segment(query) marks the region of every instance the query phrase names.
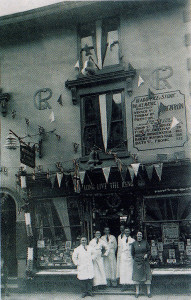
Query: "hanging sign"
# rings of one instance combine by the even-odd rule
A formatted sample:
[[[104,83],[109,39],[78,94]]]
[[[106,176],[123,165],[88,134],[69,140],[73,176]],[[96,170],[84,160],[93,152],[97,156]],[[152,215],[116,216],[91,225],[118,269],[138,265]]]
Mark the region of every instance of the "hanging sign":
[[[135,148],[139,150],[144,150],[165,148],[178,147],[183,146],[187,139],[186,130],[185,100],[185,95],[178,91],[171,91],[162,93],[154,94],[149,97],[148,95],[135,97],[131,104],[132,110],[133,132],[133,143]]]
[[[29,147],[31,146],[21,144],[20,147],[20,162],[32,168],[35,168],[35,144],[33,147]]]

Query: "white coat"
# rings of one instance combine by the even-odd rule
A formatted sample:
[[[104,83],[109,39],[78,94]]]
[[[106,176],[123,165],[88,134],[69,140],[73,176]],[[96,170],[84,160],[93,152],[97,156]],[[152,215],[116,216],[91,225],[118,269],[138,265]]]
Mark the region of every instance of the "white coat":
[[[89,244],[92,248],[93,250],[94,260],[93,258],[94,273],[93,284],[94,286],[101,285],[105,285],[107,284],[105,271],[104,266],[103,258],[102,254],[102,250],[104,247],[105,251],[104,256],[107,256],[109,251],[109,250],[106,243],[100,238],[98,244],[97,243],[97,239],[95,238],[91,240]]]
[[[125,238],[126,237],[124,233],[122,237],[121,238],[121,233],[118,237],[118,244],[117,259],[117,267],[116,278],[117,278],[121,277],[119,275],[120,265],[120,261],[122,246],[122,240],[125,239]]]
[[[131,254],[131,250],[132,244],[135,240],[129,236],[128,238],[128,242],[126,244],[126,237],[123,239],[122,240],[121,248],[120,265],[120,271],[119,269],[120,275],[120,284],[134,284],[134,281],[132,280],[133,264],[133,259]]]
[[[72,259],[74,263],[77,267],[77,277],[79,280],[83,280],[92,279],[94,276],[93,263],[92,258],[93,258],[92,254],[92,250],[90,246],[87,246],[87,252],[82,245],[81,245],[74,249],[74,251],[72,257]]]
[[[104,266],[106,275],[106,279],[115,280],[116,280],[116,259],[115,254],[117,247],[117,243],[116,238],[112,235],[108,235],[109,242],[108,240],[107,242],[107,237],[105,234],[103,237],[102,235],[102,240],[106,243],[109,249],[108,255],[103,257],[104,262]]]

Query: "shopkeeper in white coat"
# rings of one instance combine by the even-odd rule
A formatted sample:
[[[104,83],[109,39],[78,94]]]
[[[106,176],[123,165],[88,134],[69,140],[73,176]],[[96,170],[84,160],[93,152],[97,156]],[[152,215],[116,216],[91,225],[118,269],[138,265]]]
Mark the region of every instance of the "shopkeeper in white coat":
[[[122,244],[122,240],[125,239],[125,232],[124,234],[125,229],[125,225],[123,224],[121,224],[120,227],[120,232],[121,232],[119,236],[118,237],[118,244],[117,259],[117,269],[116,278],[119,278],[120,277],[119,273],[120,267],[120,260],[121,254]]]
[[[101,233],[100,231],[96,231],[95,234],[95,238],[92,239],[89,244],[92,247],[93,251],[93,261],[94,273],[93,284],[94,286],[105,285],[107,284],[106,277],[106,273],[105,273],[103,257],[108,255],[109,249],[107,245],[101,238]]]
[[[126,238],[122,239],[121,249],[120,264],[120,278],[119,283],[123,285],[123,290],[125,290],[125,285],[128,285],[135,284],[133,280],[132,281],[133,263],[133,258],[131,253],[131,249],[132,245],[135,240],[130,236],[130,230],[129,228],[125,228],[124,234],[125,232],[125,237]]]
[[[107,286],[115,286],[117,285],[116,278],[116,258],[115,254],[117,247],[117,243],[116,239],[112,234],[111,236],[109,227],[105,227],[104,230],[105,235],[102,236],[102,240],[106,243],[109,249],[109,251],[108,255],[103,257],[104,262],[104,266],[106,275],[107,282]]]
[[[81,245],[74,249],[73,256],[72,254],[72,259],[74,263],[77,267],[77,278],[81,281],[82,285],[82,298],[86,297],[87,295],[92,296],[92,280],[94,276],[93,265],[93,258],[92,251],[91,247],[87,245],[87,238],[85,237],[81,237]]]

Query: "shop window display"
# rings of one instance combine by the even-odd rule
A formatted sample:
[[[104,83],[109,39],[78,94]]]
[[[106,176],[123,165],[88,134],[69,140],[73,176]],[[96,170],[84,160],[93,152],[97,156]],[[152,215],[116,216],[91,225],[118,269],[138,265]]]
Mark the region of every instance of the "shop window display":
[[[189,200],[180,198],[171,199],[167,199],[150,199],[145,200],[144,207],[144,216],[145,234],[149,243],[151,247],[151,265],[154,267],[166,267],[191,266],[191,216],[190,212],[191,204]]]

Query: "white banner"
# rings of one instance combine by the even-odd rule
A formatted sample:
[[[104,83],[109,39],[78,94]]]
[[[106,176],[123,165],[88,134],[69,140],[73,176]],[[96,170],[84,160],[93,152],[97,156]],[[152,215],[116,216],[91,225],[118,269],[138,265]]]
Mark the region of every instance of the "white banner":
[[[99,95],[99,100],[100,114],[101,120],[102,134],[103,140],[105,151],[107,150],[107,138],[108,140],[107,131],[108,133],[107,124],[107,118],[106,101],[106,94],[101,94],[103,95]]]
[[[63,176],[63,173],[58,172],[57,174],[57,178],[59,187],[60,188]]]
[[[83,187],[85,175],[86,171],[80,171],[79,174],[80,180]]]
[[[106,168],[102,168],[104,176],[105,176],[106,183],[108,183],[108,180],[110,172],[111,167],[104,167]]]

